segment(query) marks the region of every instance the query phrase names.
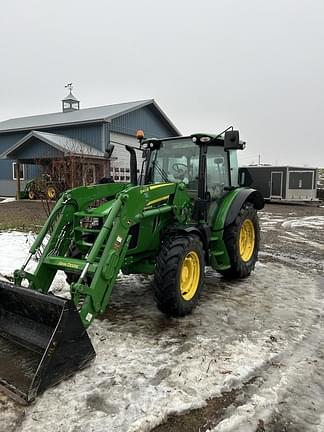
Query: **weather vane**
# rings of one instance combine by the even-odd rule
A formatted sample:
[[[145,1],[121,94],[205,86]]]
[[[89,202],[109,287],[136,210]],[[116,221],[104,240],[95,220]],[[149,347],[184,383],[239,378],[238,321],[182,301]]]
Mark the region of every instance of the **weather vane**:
[[[72,83],[69,83],[65,85],[65,88],[68,88],[70,92],[71,93],[73,89]]]

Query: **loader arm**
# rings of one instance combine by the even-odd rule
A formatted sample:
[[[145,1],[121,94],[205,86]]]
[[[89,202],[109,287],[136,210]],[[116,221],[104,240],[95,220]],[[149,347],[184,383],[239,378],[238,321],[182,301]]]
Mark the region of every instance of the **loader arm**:
[[[146,218],[166,213],[174,213],[175,218],[180,221],[183,217],[179,208],[180,203],[186,204],[189,199],[182,185],[178,185],[174,183],[167,183],[144,187],[136,186],[126,190],[117,197],[113,204],[106,220],[90,252],[87,257],[85,265],[78,281],[71,286],[75,304],[82,303],[80,310],[80,317],[86,328],[96,316],[106,310],[117,276],[123,264],[131,239],[130,228]],[[85,282],[87,273],[92,266],[96,270],[89,287]],[[96,260],[103,248],[102,256],[97,264]]]
[[[105,311],[115,282],[129,248],[131,237],[130,228],[146,218],[166,213],[172,213],[176,221],[183,223],[189,212],[185,211],[190,200],[183,184],[169,183],[161,183],[147,186],[138,186],[114,184],[78,188],[64,194],[55,207],[49,219],[30,249],[30,257],[39,251],[45,239],[50,233],[50,237],[41,255],[37,268],[33,274],[25,271],[26,262],[21,270],[15,271],[15,284],[20,286],[24,279],[28,279],[30,288],[47,293],[58,270],[72,270],[78,272],[80,276],[77,281],[71,284],[71,298],[78,309],[83,325],[87,328],[97,315]],[[79,214],[86,214],[86,209],[92,201],[100,199],[108,196],[108,201],[102,212],[103,224],[93,244],[83,260],[66,256],[70,245],[73,240],[77,228],[74,224],[74,218]]]

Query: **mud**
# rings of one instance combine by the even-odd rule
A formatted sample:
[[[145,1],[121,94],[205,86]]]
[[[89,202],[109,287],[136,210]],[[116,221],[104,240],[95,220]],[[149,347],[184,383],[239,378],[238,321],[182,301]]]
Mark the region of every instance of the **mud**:
[[[1,203],[0,201],[0,230],[17,229],[23,231],[29,231],[38,232],[47,219],[50,210],[55,204],[50,202],[32,201],[24,200],[22,201],[16,201]]]

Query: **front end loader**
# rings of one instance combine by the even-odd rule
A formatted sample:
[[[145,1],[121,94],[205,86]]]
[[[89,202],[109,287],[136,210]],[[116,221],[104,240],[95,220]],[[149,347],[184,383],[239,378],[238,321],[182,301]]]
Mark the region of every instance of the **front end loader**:
[[[239,187],[237,177],[237,150],[243,149],[245,145],[239,138],[238,132],[230,128],[217,135],[202,134],[162,139],[140,139],[144,160],[141,184],[137,184],[137,165],[134,148],[126,147],[130,154],[131,184],[111,183],[76,188],[63,193],[36,239],[24,264],[14,274],[14,285],[0,281],[0,386],[14,397],[28,403],[47,388],[58,383],[89,363],[94,358],[95,353],[86,330],[93,320],[106,311],[118,273],[131,274],[141,273],[154,274],[153,291],[155,302],[161,311],[170,316],[179,317],[190,313],[196,305],[204,283],[204,268],[208,265],[226,277],[243,279],[251,273],[257,260],[260,237],[257,210],[263,208],[263,198],[257,190]],[[53,280],[58,270],[64,271],[70,287],[70,299],[62,299],[51,292]],[[39,260],[34,272],[27,272],[28,263],[35,255]]]

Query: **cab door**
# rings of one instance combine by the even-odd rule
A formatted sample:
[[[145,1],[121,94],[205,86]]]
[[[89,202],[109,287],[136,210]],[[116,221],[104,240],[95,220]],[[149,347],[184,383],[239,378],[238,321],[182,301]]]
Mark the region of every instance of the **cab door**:
[[[225,188],[230,186],[229,172],[228,153],[224,151],[224,148],[220,146],[210,146],[207,151],[206,176],[206,186],[207,194],[211,201],[219,201],[223,197],[226,192]]]

